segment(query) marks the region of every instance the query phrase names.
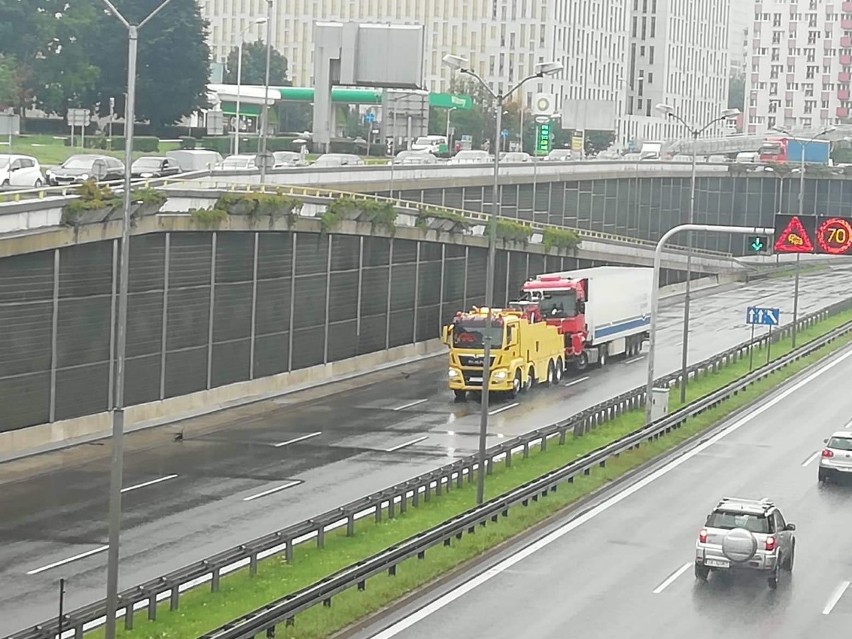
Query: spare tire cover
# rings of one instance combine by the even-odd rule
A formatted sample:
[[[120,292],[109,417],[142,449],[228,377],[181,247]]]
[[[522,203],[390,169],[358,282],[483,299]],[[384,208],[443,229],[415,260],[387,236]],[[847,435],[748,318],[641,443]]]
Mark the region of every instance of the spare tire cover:
[[[749,561],[755,555],[757,548],[757,541],[754,535],[746,529],[738,528],[730,531],[724,538],[722,544],[722,550],[725,556],[733,562],[742,563]]]

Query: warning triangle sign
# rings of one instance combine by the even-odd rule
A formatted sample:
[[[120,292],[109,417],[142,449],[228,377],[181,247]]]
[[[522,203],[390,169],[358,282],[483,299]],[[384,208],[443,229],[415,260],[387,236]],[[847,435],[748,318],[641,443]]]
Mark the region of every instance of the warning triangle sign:
[[[781,232],[776,237],[775,252],[780,253],[814,253],[814,245],[804,225],[798,216],[793,216]]]

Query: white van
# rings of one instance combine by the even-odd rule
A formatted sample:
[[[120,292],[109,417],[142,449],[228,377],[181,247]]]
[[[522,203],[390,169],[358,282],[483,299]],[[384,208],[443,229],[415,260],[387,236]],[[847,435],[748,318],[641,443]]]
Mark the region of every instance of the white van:
[[[175,150],[167,152],[166,156],[177,161],[181,168],[182,172],[189,172],[211,170],[219,165],[223,162],[222,155],[215,151],[200,149],[195,149],[191,150]]]
[[[739,164],[757,164],[759,161],[759,153],[755,152],[741,152],[737,154],[735,162]]]
[[[446,152],[448,143],[446,136],[436,135],[428,135],[424,136],[418,137],[412,145],[410,150],[417,151],[425,151],[437,155]]]

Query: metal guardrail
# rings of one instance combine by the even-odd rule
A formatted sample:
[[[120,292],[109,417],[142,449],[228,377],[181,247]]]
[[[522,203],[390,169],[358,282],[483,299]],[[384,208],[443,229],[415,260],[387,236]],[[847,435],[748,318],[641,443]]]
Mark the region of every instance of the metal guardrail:
[[[458,215],[472,222],[487,224],[491,218],[489,214],[443,206],[423,203],[371,194],[346,192],[334,189],[306,186],[249,185],[229,183],[221,184],[216,183],[203,191],[212,194],[223,192],[233,193],[274,192],[296,197],[329,200],[340,198],[391,203],[398,209],[409,211],[412,215],[416,215],[422,210],[433,210]],[[536,222],[513,218],[502,218],[530,228],[534,232],[542,232],[546,229],[567,230],[575,232],[582,239],[592,239],[614,243],[632,245],[652,250],[656,249],[656,242],[609,233]],[[734,259],[731,253],[695,248],[693,254],[715,258]],[[671,245],[666,247],[666,251],[687,253],[686,247]]]
[[[286,561],[292,562],[295,545],[313,540],[322,548],[327,533],[345,526],[347,535],[354,534],[356,522],[364,517],[389,518],[432,497],[472,479],[478,466],[475,456],[471,456],[370,495],[310,519],[258,538],[119,593],[119,614],[123,616],[126,628],[132,628],[136,611],[146,609],[148,619],[156,619],[158,602],[168,600],[171,611],[178,608],[181,592],[210,581],[212,591],[218,590],[221,576],[245,567],[254,575],[260,560],[283,552]],[[520,453],[526,458],[532,446],[546,448],[550,439],[558,437],[561,444],[568,436],[579,437],[608,421],[644,405],[645,389],[643,385],[551,425],[496,445],[488,450],[489,469],[494,462],[503,460],[510,466],[513,455]],[[103,624],[106,609],[105,600],[65,613],[63,620],[64,636],[82,639],[84,632]],[[720,367],[748,356],[750,350],[764,345],[771,337],[762,335],[689,367],[689,378],[717,371]],[[561,481],[595,465],[623,449],[623,439],[583,458],[559,475]],[[480,522],[495,516],[478,509],[444,525],[457,531],[448,535],[445,527],[420,540],[448,539],[473,521]],[[51,620],[11,635],[6,639],[54,639],[58,630],[58,619]],[[298,593],[288,600],[319,602],[340,591],[328,586],[343,578],[338,574],[309,589],[313,594]],[[798,320],[800,330],[852,307],[851,297]],[[376,565],[364,562],[346,572],[351,586],[366,578],[360,567],[370,565],[368,572]],[[680,371],[657,379],[657,386],[675,387],[680,381]],[[285,619],[297,612],[288,602],[283,618],[278,613],[285,608],[276,608],[270,619]],[[793,328],[791,324],[771,333],[772,343],[787,336]],[[514,503],[523,488],[489,503]],[[674,416],[651,426],[657,433],[675,426],[665,426]],[[631,436],[637,443],[645,439],[644,429]],[[399,562],[402,554],[383,555],[385,560]],[[228,634],[228,638],[252,636],[248,634]],[[676,415],[693,410],[688,407]]]
[[[692,418],[716,407],[724,401],[798,360],[811,354],[831,342],[852,332],[852,321],[827,334],[711,394],[684,407],[676,412],[585,455],[564,467],[532,481],[507,494],[495,498],[423,533],[336,573],[298,592],[291,594],[202,635],[198,639],[252,639],[262,631],[274,638],[277,624],[293,625],[297,614],[320,604],[330,606],[332,597],[354,587],[365,590],[367,579],[385,572],[395,577],[397,565],[413,557],[424,558],[428,550],[440,544],[449,545],[453,538],[460,539],[466,533],[473,534],[478,527],[508,516],[509,509],[520,504],[524,506],[557,490],[560,484],[573,482],[576,477],[589,474],[594,467],[604,468],[609,460],[640,446],[643,442],[652,442],[682,427]],[[541,435],[540,445],[545,448],[549,435]]]

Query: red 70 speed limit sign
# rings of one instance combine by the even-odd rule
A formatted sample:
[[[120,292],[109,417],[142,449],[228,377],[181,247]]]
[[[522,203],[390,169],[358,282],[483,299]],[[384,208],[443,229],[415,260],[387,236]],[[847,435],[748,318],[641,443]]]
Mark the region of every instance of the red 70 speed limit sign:
[[[819,217],[817,223],[817,230],[816,234],[817,252],[826,254],[839,255],[847,255],[852,254],[852,220],[840,217]]]

